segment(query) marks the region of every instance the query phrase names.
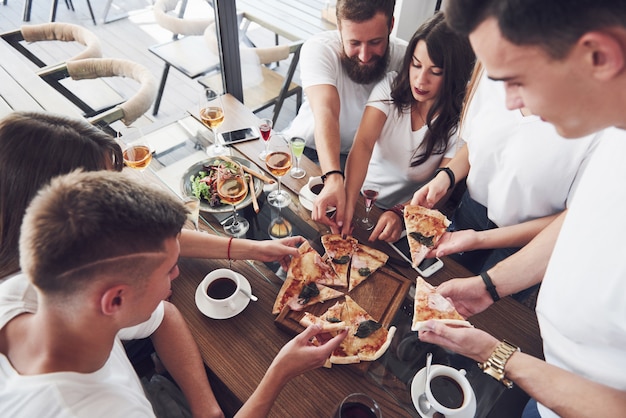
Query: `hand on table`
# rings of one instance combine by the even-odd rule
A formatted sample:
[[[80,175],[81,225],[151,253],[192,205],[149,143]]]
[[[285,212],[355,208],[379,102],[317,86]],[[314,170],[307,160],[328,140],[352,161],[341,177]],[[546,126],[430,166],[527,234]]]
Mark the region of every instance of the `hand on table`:
[[[384,211],[380,217],[376,225],[372,231],[368,240],[372,242],[378,239],[390,243],[395,242],[400,238],[404,225],[404,221],[396,213],[389,211]]]
[[[426,324],[419,332],[419,340],[438,345],[479,362],[484,362],[488,359],[495,349],[499,342],[496,338],[482,330],[468,327],[452,327],[436,321],[430,320]]]
[[[312,219],[330,227],[333,234],[339,233],[342,228],[344,220],[344,213],[346,202],[345,190],[342,177],[335,175],[327,179],[322,190],[315,201],[312,213]],[[336,209],[334,220],[328,217],[326,213],[326,208],[333,205]]]
[[[474,277],[451,279],[439,285],[436,290],[440,294],[446,298],[450,299],[459,313],[466,318],[483,311],[493,303],[492,298],[486,290],[484,283],[479,275]]]

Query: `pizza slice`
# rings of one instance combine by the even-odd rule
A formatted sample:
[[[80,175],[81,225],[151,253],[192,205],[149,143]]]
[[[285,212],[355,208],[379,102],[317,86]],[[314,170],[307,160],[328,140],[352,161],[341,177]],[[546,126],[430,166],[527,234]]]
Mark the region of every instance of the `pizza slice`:
[[[416,205],[408,205],[404,207],[404,219],[407,232],[407,237],[411,253],[412,263],[413,267],[417,267],[423,260],[430,250],[435,247],[438,242],[445,233],[451,222],[441,212]]]
[[[361,361],[374,361],[384,354],[392,341],[396,328],[392,327],[388,330],[376,321],[350,297],[346,295],[342,314],[342,318],[347,324],[349,328],[348,334],[337,349],[332,353],[330,361],[335,364],[344,364],[357,363]]]
[[[337,302],[326,311],[325,313],[318,317],[308,312],[305,312],[303,317],[300,319],[299,323],[303,326],[307,327],[314,324],[321,325],[322,331],[329,332],[338,332],[346,328],[346,322],[342,318],[342,314],[344,303],[340,302]]]
[[[450,325],[459,326],[472,327],[471,323],[467,321],[457,312],[452,303],[437,292],[433,286],[428,283],[421,277],[417,277],[414,305],[414,315],[411,329],[418,332],[428,320],[437,320]]]
[[[321,237],[321,241],[330,262],[330,264],[344,287],[348,287],[348,275],[350,262],[355,246],[358,242],[357,240],[351,237],[342,238],[342,236],[338,234],[329,234]]]
[[[313,281],[319,284],[330,286],[347,287],[347,283],[344,283],[335,273],[332,267],[312,248],[308,242],[307,242],[298,249],[301,251],[301,259],[299,263],[297,274],[302,278],[308,281]],[[303,246],[305,249],[301,250]]]
[[[361,283],[379,268],[383,266],[388,260],[389,256],[383,252],[361,244],[357,244],[353,253],[350,267],[349,282],[349,292]]]

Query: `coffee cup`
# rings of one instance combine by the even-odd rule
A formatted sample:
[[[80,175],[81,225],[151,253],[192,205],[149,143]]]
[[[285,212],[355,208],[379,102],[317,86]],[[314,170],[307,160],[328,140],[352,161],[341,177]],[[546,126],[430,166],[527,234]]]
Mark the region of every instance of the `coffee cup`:
[[[376,401],[364,393],[353,393],[344,398],[337,410],[336,418],[382,418],[382,413],[380,408]]]
[[[207,274],[201,284],[201,288],[204,299],[213,307],[222,309],[235,310],[240,306],[242,300],[244,301],[247,299],[239,297],[241,284],[239,276],[233,271],[228,269],[217,269]]]
[[[321,177],[317,176],[315,177],[310,177],[307,184],[307,187],[304,187],[300,192],[301,196],[313,203],[321,191],[324,185]]]
[[[474,395],[471,385],[465,375],[466,373],[464,369],[458,370],[449,366],[437,365],[433,365],[426,384],[425,391],[427,398],[434,410],[446,416],[454,416],[463,412],[470,407],[471,400]]]

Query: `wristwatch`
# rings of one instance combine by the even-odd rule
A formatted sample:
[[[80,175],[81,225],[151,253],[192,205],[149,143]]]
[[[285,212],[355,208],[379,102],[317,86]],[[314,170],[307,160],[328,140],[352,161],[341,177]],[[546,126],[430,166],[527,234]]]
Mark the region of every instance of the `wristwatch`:
[[[513,382],[505,377],[505,370],[504,372],[505,365],[511,356],[516,352],[522,351],[516,346],[505,340],[503,340],[498,345],[487,361],[483,363],[478,363],[479,368],[483,369],[483,372],[491,376],[505,385],[509,389],[513,387]]]

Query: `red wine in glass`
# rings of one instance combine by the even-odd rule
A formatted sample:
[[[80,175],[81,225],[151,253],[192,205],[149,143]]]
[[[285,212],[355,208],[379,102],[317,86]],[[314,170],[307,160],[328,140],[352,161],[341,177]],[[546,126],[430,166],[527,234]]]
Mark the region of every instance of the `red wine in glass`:
[[[379,193],[378,189],[371,188],[365,189],[365,188],[360,192],[363,194],[365,202],[365,216],[361,219],[360,219],[359,223],[362,228],[366,230],[370,230],[374,228],[375,224],[369,218],[369,214],[371,210],[373,204],[376,200]]]
[[[377,197],[379,193],[378,191],[369,189],[363,190],[363,192],[365,200],[365,206],[371,208],[372,204],[375,202]]]
[[[259,158],[264,161],[269,153],[269,141],[272,133],[273,121],[270,119],[261,119],[259,126],[259,130],[262,138],[265,144],[264,150],[259,154]]]
[[[259,126],[261,134],[261,135],[264,141],[268,141],[271,133],[271,127],[267,124],[263,124]]]

